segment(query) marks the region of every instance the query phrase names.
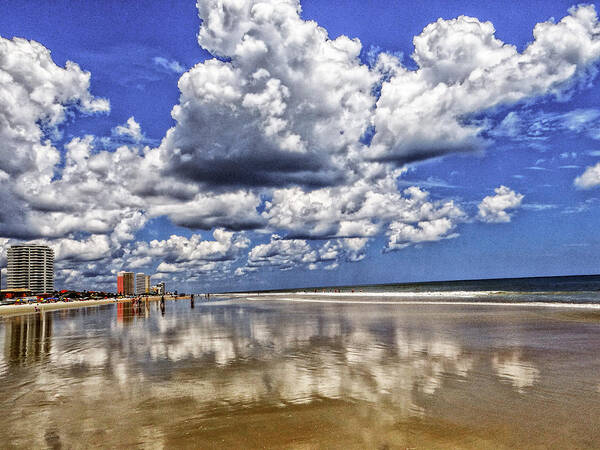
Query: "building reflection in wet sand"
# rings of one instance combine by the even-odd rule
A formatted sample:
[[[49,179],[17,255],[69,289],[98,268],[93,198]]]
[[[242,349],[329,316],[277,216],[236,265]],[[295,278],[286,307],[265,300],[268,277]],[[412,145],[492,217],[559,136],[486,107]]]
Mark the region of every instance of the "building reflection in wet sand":
[[[45,445],[47,434],[19,429],[20,412],[27,411],[67,444],[77,434],[92,431],[107,444],[123,444],[100,430],[128,430],[132,443],[161,440],[176,446],[182,422],[196,425],[195,437],[217,417],[225,418],[232,432],[254,413],[293,411],[299,419],[305,408],[331,408],[311,415],[316,427],[330,423],[369,447],[385,435],[388,443],[410,443],[393,431],[401,424],[415,425],[437,421],[470,430],[504,430],[513,417],[525,422],[506,435],[493,436],[499,442],[514,444],[532,431],[527,424],[545,418],[540,440],[564,428],[564,414],[584,403],[587,411],[600,411],[595,373],[600,367],[593,345],[599,345],[600,337],[593,335],[579,355],[578,373],[571,373],[572,361],[565,356],[571,340],[580,339],[587,325],[544,319],[556,338],[549,340],[537,316],[528,320],[520,311],[499,313],[443,308],[319,305],[291,305],[279,303],[196,304],[194,310],[188,301],[143,303],[138,307],[123,303],[62,315],[54,313],[8,319],[3,322],[6,364],[29,365],[18,382],[0,368],[0,382],[17,404],[6,417],[1,437],[28,446]],[[569,432],[588,437],[591,423],[582,421]],[[64,416],[82,419],[66,431],[57,425]],[[310,442],[328,445],[326,434],[320,438],[307,432]],[[566,390],[572,394],[565,400],[558,395]],[[356,415],[367,414],[361,427]],[[452,442],[458,446],[474,441]],[[150,313],[156,307],[161,314]],[[275,416],[284,422],[290,418]]]
[[[145,319],[149,318],[150,314],[151,304],[157,302],[152,302],[148,300],[142,300],[138,303],[128,302],[121,302],[116,304],[117,314],[117,322],[123,324],[127,324],[133,322],[136,317],[145,318]]]
[[[18,366],[46,361],[51,350],[52,324],[52,315],[44,313],[33,314],[13,317],[7,320],[5,324],[4,352],[6,363],[10,366]]]

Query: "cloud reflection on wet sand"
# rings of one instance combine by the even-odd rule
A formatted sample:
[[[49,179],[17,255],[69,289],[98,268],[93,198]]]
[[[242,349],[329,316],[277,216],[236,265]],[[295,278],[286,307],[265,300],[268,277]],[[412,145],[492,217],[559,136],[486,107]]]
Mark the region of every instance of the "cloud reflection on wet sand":
[[[197,305],[193,311],[183,302],[168,302],[164,317],[154,302],[136,309],[126,304],[117,312],[115,305],[76,311],[66,311],[10,318],[1,323],[0,333],[4,350],[0,359],[1,405],[8,410],[0,437],[22,446],[44,446],[51,439],[60,439],[63,445],[72,446],[78,434],[90,437],[92,445],[131,443],[177,445],[186,436],[201,440],[224,428],[235,434],[237,428],[256,422],[245,434],[270,440],[281,438],[282,429],[264,430],[258,419],[268,412],[283,427],[294,427],[305,421],[345,433],[370,447],[386,435],[386,443],[407,444],[406,435],[397,433],[398,424],[449,423],[467,428],[465,441],[450,441],[459,446],[473,442],[486,427],[504,427],[511,419],[497,414],[504,411],[523,417],[534,414],[523,398],[535,406],[544,400],[542,392],[560,392],[543,366],[561,365],[560,355],[550,347],[539,352],[542,331],[512,313],[492,314],[493,321],[483,313],[443,307],[402,307],[318,305],[247,304]],[[330,444],[331,436],[306,430],[297,436],[314,444]],[[600,410],[594,381],[594,397],[587,397],[587,410]],[[548,425],[559,420],[562,413],[550,405]],[[531,431],[524,425],[512,432],[516,439]],[[504,323],[510,324],[510,340],[502,336]],[[24,415],[37,426],[21,427]],[[178,437],[183,423],[189,423],[191,428]],[[512,437],[502,434],[494,437],[502,442]],[[413,437],[425,436],[434,426]],[[331,415],[343,415],[338,422]]]

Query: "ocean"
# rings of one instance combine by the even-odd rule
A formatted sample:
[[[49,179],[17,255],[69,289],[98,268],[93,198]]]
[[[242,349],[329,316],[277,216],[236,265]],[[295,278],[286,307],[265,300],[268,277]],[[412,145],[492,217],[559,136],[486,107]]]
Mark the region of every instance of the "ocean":
[[[600,275],[579,275],[573,276],[510,278],[403,283],[310,287],[282,290],[261,291],[261,295],[268,295],[288,293],[316,296],[341,297],[359,299],[377,299],[381,301],[401,300],[412,301],[459,301],[513,303],[545,303],[600,304]]]

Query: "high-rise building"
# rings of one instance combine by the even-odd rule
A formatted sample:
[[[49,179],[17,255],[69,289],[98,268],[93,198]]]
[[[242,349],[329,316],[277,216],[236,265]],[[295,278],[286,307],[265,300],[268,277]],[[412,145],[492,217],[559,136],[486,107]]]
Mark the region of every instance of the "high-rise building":
[[[134,295],[135,293],[134,276],[134,272],[128,272],[120,271],[117,275],[117,293],[123,295]]]
[[[120,271],[122,272],[118,272],[117,277],[117,294],[122,294],[124,289],[124,272]]]
[[[136,276],[136,294],[138,295],[142,294],[146,294],[150,292],[150,276],[143,273],[137,273]]]
[[[137,273],[135,276],[135,293],[138,295],[144,293],[144,282],[145,274],[143,273]]]
[[[12,245],[7,252],[7,289],[30,289],[34,294],[51,293],[54,289],[54,252],[50,247],[41,245]]]

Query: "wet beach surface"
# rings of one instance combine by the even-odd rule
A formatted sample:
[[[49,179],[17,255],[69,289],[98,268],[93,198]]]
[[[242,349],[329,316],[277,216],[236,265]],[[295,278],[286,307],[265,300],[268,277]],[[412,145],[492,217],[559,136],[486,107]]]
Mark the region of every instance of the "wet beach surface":
[[[184,300],[166,302],[162,311],[159,302],[144,303],[137,309],[126,303],[0,318],[0,407],[2,414],[0,441],[3,448],[54,448],[111,447],[296,448],[587,448],[600,447],[600,318],[596,311],[511,306],[317,303],[295,303],[272,299],[253,301],[238,299],[208,303]]]

